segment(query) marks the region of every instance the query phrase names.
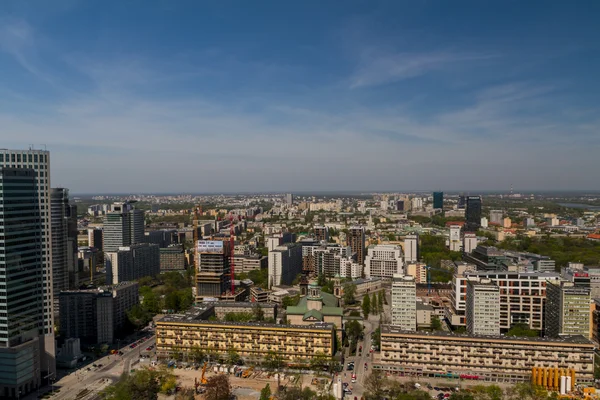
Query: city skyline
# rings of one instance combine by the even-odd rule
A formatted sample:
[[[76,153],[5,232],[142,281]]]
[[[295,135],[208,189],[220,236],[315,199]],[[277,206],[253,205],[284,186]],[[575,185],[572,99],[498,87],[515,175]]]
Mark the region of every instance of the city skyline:
[[[8,1],[0,5],[0,119],[2,147],[21,149],[45,144],[53,156],[52,187],[68,187],[72,193],[237,192],[380,190],[450,190],[463,187],[477,192],[514,186],[515,190],[595,190],[595,156],[600,148],[597,117],[599,85],[593,74],[600,68],[597,22],[600,6],[594,2],[577,3],[481,4],[472,1],[457,4],[363,3],[358,2],[286,4],[271,2],[249,7],[242,4],[144,3],[144,7],[116,3],[67,1],[28,3]]]

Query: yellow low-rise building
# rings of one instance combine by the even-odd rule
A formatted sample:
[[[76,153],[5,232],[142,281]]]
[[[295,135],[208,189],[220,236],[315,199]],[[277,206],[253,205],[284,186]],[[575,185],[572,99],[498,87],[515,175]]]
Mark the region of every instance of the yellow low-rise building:
[[[196,348],[206,354],[225,355],[232,351],[236,352],[244,359],[248,361],[259,361],[269,354],[276,353],[289,363],[306,363],[315,357],[332,357],[334,353],[334,325],[325,323],[306,326],[240,322],[221,322],[204,320],[202,310],[182,315],[172,315],[166,316],[156,322],[157,354],[158,358],[171,358],[175,353],[182,354],[184,360],[191,350]]]

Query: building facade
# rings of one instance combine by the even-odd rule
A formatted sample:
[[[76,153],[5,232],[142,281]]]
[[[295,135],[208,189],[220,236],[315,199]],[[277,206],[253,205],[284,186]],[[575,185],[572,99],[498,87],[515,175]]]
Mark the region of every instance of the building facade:
[[[0,154],[0,167],[28,169],[32,169],[36,186],[37,202],[42,226],[41,243],[43,270],[43,304],[44,310],[43,339],[39,349],[44,355],[41,365],[41,371],[54,374],[55,370],[55,352],[53,297],[52,268],[51,227],[50,200],[50,190],[51,186],[50,177],[50,152],[45,150],[13,150],[1,149]]]
[[[480,227],[482,215],[482,200],[480,196],[468,196],[466,199],[466,209],[465,214],[466,220],[465,227],[465,231],[473,232],[478,230]]]
[[[144,211],[134,208],[133,203],[128,202],[120,203],[111,204],[111,211],[107,213],[104,219],[103,232],[103,250],[106,252],[116,252],[122,247],[143,243],[144,241]]]
[[[375,245],[369,246],[367,256],[365,260],[365,275],[367,278],[372,277],[386,278],[391,279],[395,275],[403,273],[403,265],[402,248],[397,245]]]
[[[480,279],[479,281],[467,281],[466,308],[466,314],[467,332],[471,335],[500,335],[500,291],[498,286],[492,283],[491,279]]]
[[[127,322],[127,312],[139,303],[139,285],[135,282],[123,282],[115,286],[101,287],[97,289],[64,291],[59,294],[61,332],[65,338],[79,338],[84,344],[93,345],[105,343],[109,344],[114,343],[115,335],[123,331]]]
[[[581,336],[566,336],[560,339],[534,338],[523,338],[504,336],[479,336],[459,335],[443,332],[406,332],[390,325],[382,325],[381,330],[381,362],[375,368],[398,373],[411,374],[415,373],[430,377],[451,377],[492,381],[525,382],[530,381],[533,367],[561,368],[575,370],[577,383],[589,384],[594,382],[594,344]]]
[[[194,308],[190,313],[183,315],[170,315],[158,320],[156,324],[156,349],[158,358],[171,358],[174,353],[188,354],[193,348],[199,348],[202,352],[226,355],[231,351],[235,351],[244,359],[251,362],[263,360],[269,354],[276,353],[282,357],[286,364],[308,364],[313,357],[333,356],[334,346],[334,330],[332,324],[319,324],[307,326],[289,325],[280,325],[261,323],[227,322],[206,321],[200,318],[201,311],[194,312]]]
[[[545,316],[545,336],[550,337],[560,337],[566,335],[582,335],[587,338],[589,338],[591,320],[590,305],[591,301],[589,288],[576,286],[574,282],[557,281],[555,282],[548,282],[546,289],[547,293],[546,299]]]
[[[186,262],[184,250],[182,245],[175,244],[164,248],[159,248],[160,267],[160,271],[185,270]]]
[[[444,195],[443,192],[433,192],[433,208],[436,209],[443,209],[443,205],[444,201],[443,199]]]
[[[359,264],[363,265],[365,260],[365,228],[362,226],[352,226],[349,230],[347,237],[348,246],[350,246],[353,254],[356,254],[356,259]]]
[[[412,234],[406,236],[404,240],[404,260],[406,263],[415,262],[419,261],[419,238],[417,234]]]
[[[286,243],[286,244],[278,246],[268,253],[268,287],[284,285],[290,285],[297,275],[302,272],[302,246],[297,243]]]
[[[230,260],[230,245],[228,241],[212,240],[199,240],[196,245],[198,246],[198,258],[196,261],[196,302],[200,302],[205,298],[219,298],[231,289]]]
[[[105,252],[106,278],[107,284],[112,285],[127,281],[133,281],[146,276],[155,276],[160,274],[160,257],[159,246],[145,243],[140,243],[134,245],[121,247],[115,252]]]
[[[41,342],[45,317],[44,301],[45,297],[44,279],[46,270],[44,260],[44,227],[38,206],[39,196],[36,186],[38,177],[33,169],[0,167],[0,332],[0,398],[17,398],[19,393],[28,394],[40,385]]]
[[[392,289],[391,320],[393,325],[405,331],[416,331],[416,284],[414,278],[410,276],[398,274],[394,276],[392,283]]]

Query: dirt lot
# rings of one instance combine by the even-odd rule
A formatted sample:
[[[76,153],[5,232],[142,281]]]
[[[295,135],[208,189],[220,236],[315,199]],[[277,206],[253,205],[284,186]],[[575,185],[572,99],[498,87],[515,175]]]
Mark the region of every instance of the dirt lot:
[[[255,400],[259,398],[261,389],[269,382],[272,392],[277,388],[277,376],[263,372],[254,372],[247,378],[235,377],[233,374],[229,375],[231,385],[237,395],[239,400]],[[201,375],[201,370],[195,370],[175,369],[174,372],[177,377],[179,384],[184,387],[194,387],[194,378],[200,379]],[[281,385],[294,385],[296,381],[296,376],[289,377],[282,374]],[[206,378],[216,375],[211,369],[210,373],[207,369]],[[199,400],[203,396],[197,396]]]

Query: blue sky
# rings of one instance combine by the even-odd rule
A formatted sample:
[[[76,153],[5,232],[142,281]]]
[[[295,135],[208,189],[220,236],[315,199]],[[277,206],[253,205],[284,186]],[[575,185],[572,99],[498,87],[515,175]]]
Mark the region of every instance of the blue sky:
[[[600,1],[518,1],[301,1],[112,1],[0,1],[0,147],[19,148],[44,144],[52,153],[52,185],[70,188],[72,192],[174,192],[356,190],[503,190],[513,185],[517,190],[564,189],[600,189],[597,161],[600,148]]]

